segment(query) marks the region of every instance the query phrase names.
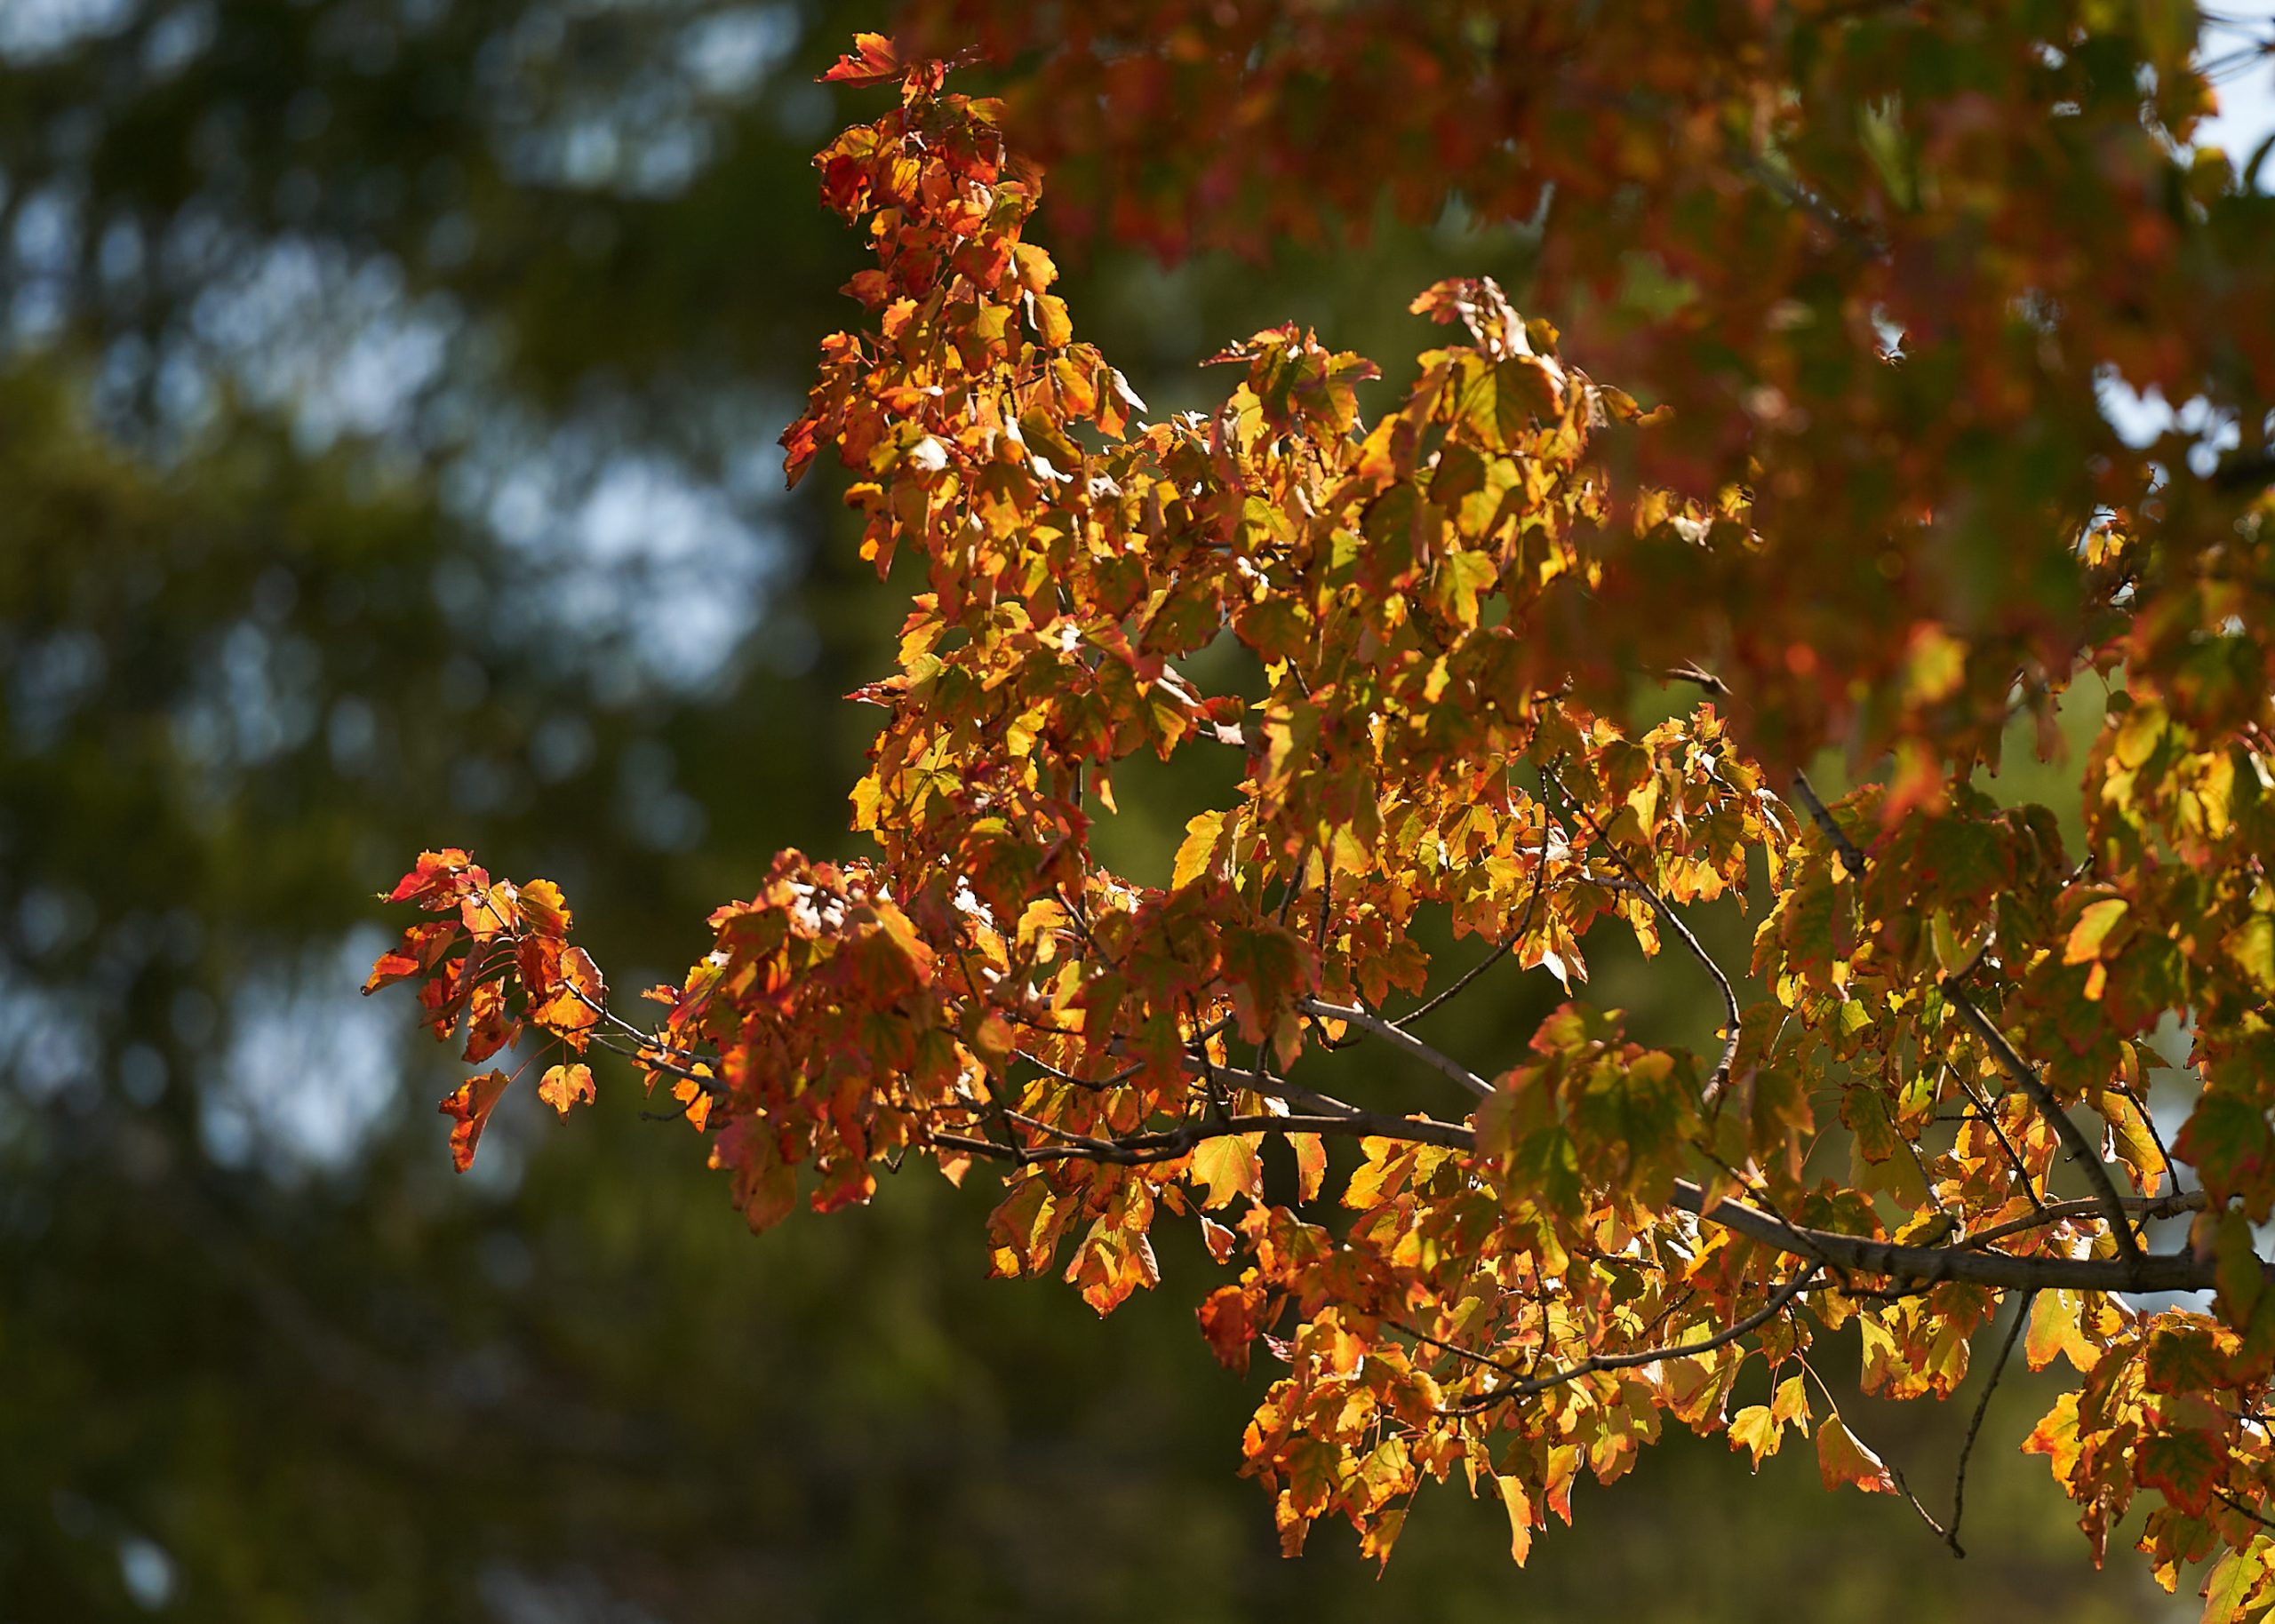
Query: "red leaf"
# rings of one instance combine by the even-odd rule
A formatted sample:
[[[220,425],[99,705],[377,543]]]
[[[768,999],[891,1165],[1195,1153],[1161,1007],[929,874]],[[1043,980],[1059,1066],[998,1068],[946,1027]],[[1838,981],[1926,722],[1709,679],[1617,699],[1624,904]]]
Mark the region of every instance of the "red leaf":
[[[818,80],[823,83],[842,83],[857,86],[878,84],[899,78],[906,70],[892,40],[887,36],[866,31],[856,33],[855,50],[842,55]]]
[[[440,1112],[455,1119],[449,1137],[454,1165],[460,1174],[469,1170],[489,1117],[511,1079],[504,1072],[494,1069],[468,1080],[439,1104]]]
[[[2211,1503],[2226,1466],[2225,1451],[2217,1437],[2201,1430],[2189,1429],[2151,1436],[2142,1443],[2136,1453],[2136,1473],[2142,1484],[2159,1489],[2172,1503],[2192,1515],[2201,1515]]]
[[[1219,1362],[1237,1373],[1245,1374],[1249,1366],[1251,1344],[1261,1329],[1258,1313],[1260,1294],[1255,1285],[1222,1286],[1209,1294],[1196,1310],[1201,1332]]]

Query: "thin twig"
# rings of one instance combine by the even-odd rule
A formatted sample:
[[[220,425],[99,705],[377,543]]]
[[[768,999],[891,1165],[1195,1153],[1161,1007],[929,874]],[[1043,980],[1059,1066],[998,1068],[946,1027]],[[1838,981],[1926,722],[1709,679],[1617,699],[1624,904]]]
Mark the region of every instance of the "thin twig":
[[[2119,1254],[2130,1262],[2143,1255],[2118,1192],[2099,1154],[2036,1071],[1965,991],[1945,976],[1942,983],[1946,997],[1991,1051],[2008,1077],[2030,1096],[2053,1131],[2078,1162],[2105,1215]]]
[[[1481,1099],[1492,1096],[1492,1086],[1448,1055],[1395,1024],[1358,1007],[1331,1004],[1315,998],[1304,998],[1298,1007],[1306,1014],[1356,1026],[1434,1069]]]
[[[1958,1539],[1963,1512],[1965,1490],[1969,1461],[1992,1397],[2031,1315],[2037,1294],[2028,1291],[2022,1295],[2016,1314],[1967,1429],[1955,1470],[1952,1516],[1944,1537],[1955,1556],[1963,1558],[1966,1554]]]
[[[2275,1530],[2275,1523],[2235,1498],[2223,1488],[2215,1485],[2211,1491],[2213,1496],[2235,1511],[2264,1528]]]
[[[2036,1214],[1973,1234],[1959,1244],[1968,1249],[1981,1249],[1996,1241],[2068,1219],[2099,1215],[2102,1210],[2097,1198],[2044,1205]],[[2154,1198],[2125,1198],[2127,1209],[2135,1222],[2168,1217],[2204,1209],[2207,1198],[2199,1190]]]
[[[1415,1009],[1389,1023],[1401,1029],[1423,1018],[1465,991],[1481,976],[1497,964],[1514,948],[1521,936],[1521,930],[1502,940],[1486,958],[1465,972],[1451,984]]]
[[[1795,1299],[1815,1283],[1821,1270],[1813,1266],[1774,1291],[1762,1308],[1729,1325],[1691,1342],[1614,1354],[1595,1355],[1493,1392],[1476,1395],[1449,1408],[1451,1413],[1472,1413],[1565,1384],[1593,1373],[1629,1368],[1711,1352],[1741,1338],[1783,1313]]]
[[[2024,1192],[2036,1210],[2042,1214],[2048,1210],[2047,1203],[2042,1199],[2026,1164],[2005,1130],[1994,1103],[1984,1098],[1957,1069],[1946,1067],[1976,1111],[1976,1118],[1988,1126],[2006,1156]]]
[[[1870,1452],[1886,1472],[1894,1489],[1905,1500],[1925,1524],[1936,1537],[1948,1542],[1950,1535],[1910,1488],[1899,1466],[1875,1452]],[[1832,1419],[1855,1438],[1854,1429],[1848,1428],[1830,1389],[1804,1354],[1797,1352],[1794,1356],[1809,1379],[1814,1381],[1832,1413]]]
[[[1577,816],[1600,841],[1637,893],[1642,896],[1714,980],[1724,1004],[1728,1025],[1725,1047],[1701,1090],[1701,1103],[1712,1108],[1718,1101],[1733,1068],[1741,1038],[1743,1012],[1731,979],[1666,900],[1648,883],[1593,817],[1565,792],[1560,781],[1556,781],[1558,790]]]
[[[1501,942],[1489,956],[1459,977],[1452,985],[1393,1023],[1402,1028],[1424,1017],[1460,993],[1528,936],[1543,891],[1549,864],[1552,822],[1545,800],[1539,801],[1542,816],[1541,848],[1527,904],[1517,929]]]
[[[1952,976],[1944,975],[1937,983],[1948,1000],[1986,1046],[2014,1085],[2030,1096],[2049,1127],[2081,1168],[2108,1222],[2121,1258],[2136,1262],[2143,1255],[2105,1164],[2039,1074]],[[1794,784],[1815,820],[1832,840],[1852,877],[1861,881],[1864,872],[1864,855],[1840,828],[1803,772],[1795,772]]]

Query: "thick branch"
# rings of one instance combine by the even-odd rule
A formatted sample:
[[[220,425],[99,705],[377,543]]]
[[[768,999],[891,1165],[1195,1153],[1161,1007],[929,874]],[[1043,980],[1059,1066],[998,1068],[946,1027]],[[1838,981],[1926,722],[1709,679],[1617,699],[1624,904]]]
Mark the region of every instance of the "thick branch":
[[[2026,1258],[1959,1247],[1909,1246],[1796,1225],[1741,1202],[1724,1198],[1703,1212],[1704,1191],[1686,1180],[1676,1182],[1673,1205],[1763,1244],[1856,1272],[1924,1284],[1952,1280],[2017,1290],[2052,1288],[2107,1292],[2199,1291],[2215,1285],[2213,1262],[2183,1253],[2110,1259]]]
[[[2214,1262],[2185,1253],[2143,1254],[2131,1260],[2016,1256],[1966,1247],[1905,1245],[1799,1225],[1740,1201],[1724,1198],[1707,1208],[1699,1185],[1680,1179],[1673,1185],[1672,1206],[1791,1255],[1847,1271],[1922,1285],[1957,1281],[2015,1290],[2062,1289],[2108,1292],[2205,1291],[2215,1286]],[[1466,1124],[1356,1110],[1305,1116],[1242,1116],[1192,1123],[1178,1129],[1108,1141],[1103,1153],[1069,1143],[1027,1148],[1009,1147],[963,1134],[936,1131],[930,1137],[939,1147],[1023,1165],[1083,1158],[1121,1165],[1144,1165],[1174,1159],[1209,1139],[1252,1132],[1306,1133],[1345,1137],[1375,1137],[1473,1151],[1474,1131]]]

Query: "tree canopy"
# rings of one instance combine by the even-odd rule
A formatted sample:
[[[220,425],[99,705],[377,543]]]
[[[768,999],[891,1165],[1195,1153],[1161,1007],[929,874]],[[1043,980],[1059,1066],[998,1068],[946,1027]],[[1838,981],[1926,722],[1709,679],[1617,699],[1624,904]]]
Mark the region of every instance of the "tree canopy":
[[[494,878],[460,849],[427,851],[390,896],[424,912],[371,980],[415,982],[427,1023],[485,1070],[443,1102],[461,1169],[516,1077],[564,1116],[595,1096],[594,1046],[615,1048],[703,1139],[752,1228],[870,1199],[884,1170],[1003,1177],[984,1243],[998,1275],[1060,1272],[1102,1314],[1160,1280],[1153,1234],[1189,1225],[1224,1273],[1198,1311],[1217,1358],[1275,1373],[1241,1443],[1291,1554],[1329,1516],[1386,1558],[1425,1477],[1499,1498],[1520,1562],[1583,1474],[1615,1480],[1671,1421],[1763,1460],[1804,1432],[1826,1484],[1892,1494],[1960,1549],[1966,1453],[1949,1505],[1894,1470],[1845,1420],[1821,1351],[1853,1326],[1869,1394],[1950,1398],[1979,1357],[1990,1368],[1968,1442],[2011,1354],[2072,1379],[2026,1442],[2076,1504],[2095,1559],[2128,1510],[2159,1580],[2209,1557],[2207,1617],[2256,1617],[2275,1604],[2267,1386],[2275,1374],[2275,1288],[2253,1228],[2275,1214],[2275,715],[2274,211],[2244,161],[2189,142],[2210,100],[2189,8],[2163,5],[1563,7],[1104,4],[1070,12],[914,4],[898,42],[866,34],[826,76],[889,104],[818,155],[823,198],[874,251],[786,450],[793,482],[833,449],[876,570],[910,577],[896,667],[855,691],[882,720],[852,799],[861,856],[779,855],[648,1019],[605,983],[555,883]],[[1418,289],[1410,308],[1447,330],[1377,408],[1373,363],[1289,324],[1231,343],[1221,407],[1153,420],[1109,354],[1080,338],[1042,227],[1103,228],[1167,250],[1357,230],[1382,205],[1416,218],[1459,206],[1538,233],[1528,315],[1482,275]],[[1642,1039],[1587,994],[1590,957],[1616,932],[1715,996],[1720,1029],[1704,1044]],[[1489,1000],[1533,973],[1569,994],[1513,1052],[1457,1055],[1426,1034],[1446,999]],[[1199,799],[1166,873],[1106,861],[1118,787]],[[1989,792],[2019,719],[2078,784],[2076,822]],[[2103,410],[2113,386],[2199,402],[2203,431],[2128,445]],[[1694,923],[1720,901],[1759,912],[1749,961],[1727,964]],[[997,97],[951,91],[952,75],[994,73]]]

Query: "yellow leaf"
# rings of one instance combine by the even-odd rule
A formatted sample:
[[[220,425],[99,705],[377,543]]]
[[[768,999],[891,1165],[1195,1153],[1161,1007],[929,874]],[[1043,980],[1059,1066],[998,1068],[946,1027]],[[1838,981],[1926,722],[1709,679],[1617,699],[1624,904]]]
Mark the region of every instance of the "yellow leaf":
[[[2084,910],[2070,934],[2063,950],[2063,963],[2071,965],[2092,962],[2101,958],[2103,943],[2127,911],[2128,905],[2123,898],[2105,898],[2091,904]]]
[[[1220,810],[1206,810],[1188,820],[1186,837],[1178,848],[1173,866],[1172,888],[1182,888],[1196,881],[1209,868],[1224,833],[1225,813]]]
[[[1948,697],[1964,684],[1967,645],[1930,622],[1915,628],[1907,658],[1904,685],[1905,701],[1914,705],[1931,705]]]
[[[593,1075],[587,1064],[578,1063],[555,1064],[545,1072],[538,1090],[540,1100],[554,1108],[564,1118],[575,1103],[594,1103],[595,1093]]]
[[[1511,1555],[1517,1564],[1523,1567],[1529,1556],[1535,1516],[1529,1495],[1521,1481],[1514,1477],[1497,1477],[1497,1484],[1510,1520],[1512,1533]]]
[[[1259,1201],[1262,1198],[1262,1168],[1258,1150],[1263,1135],[1259,1133],[1242,1135],[1226,1135],[1204,1142],[1193,1154],[1191,1177],[1208,1187],[1202,1207],[1212,1211],[1228,1205],[1236,1195],[1246,1194]]]
[[[1866,1493],[1896,1493],[1893,1478],[1880,1458],[1858,1440],[1837,1414],[1828,1417],[1818,1429],[1816,1439],[1821,1474],[1825,1488],[1832,1489],[1848,1483]]]
[[[1744,1447],[1751,1452],[1754,1469],[1758,1470],[1762,1460],[1776,1453],[1783,1434],[1768,1406],[1757,1405],[1744,1407],[1732,1419],[1728,1429],[1732,1448]]]

